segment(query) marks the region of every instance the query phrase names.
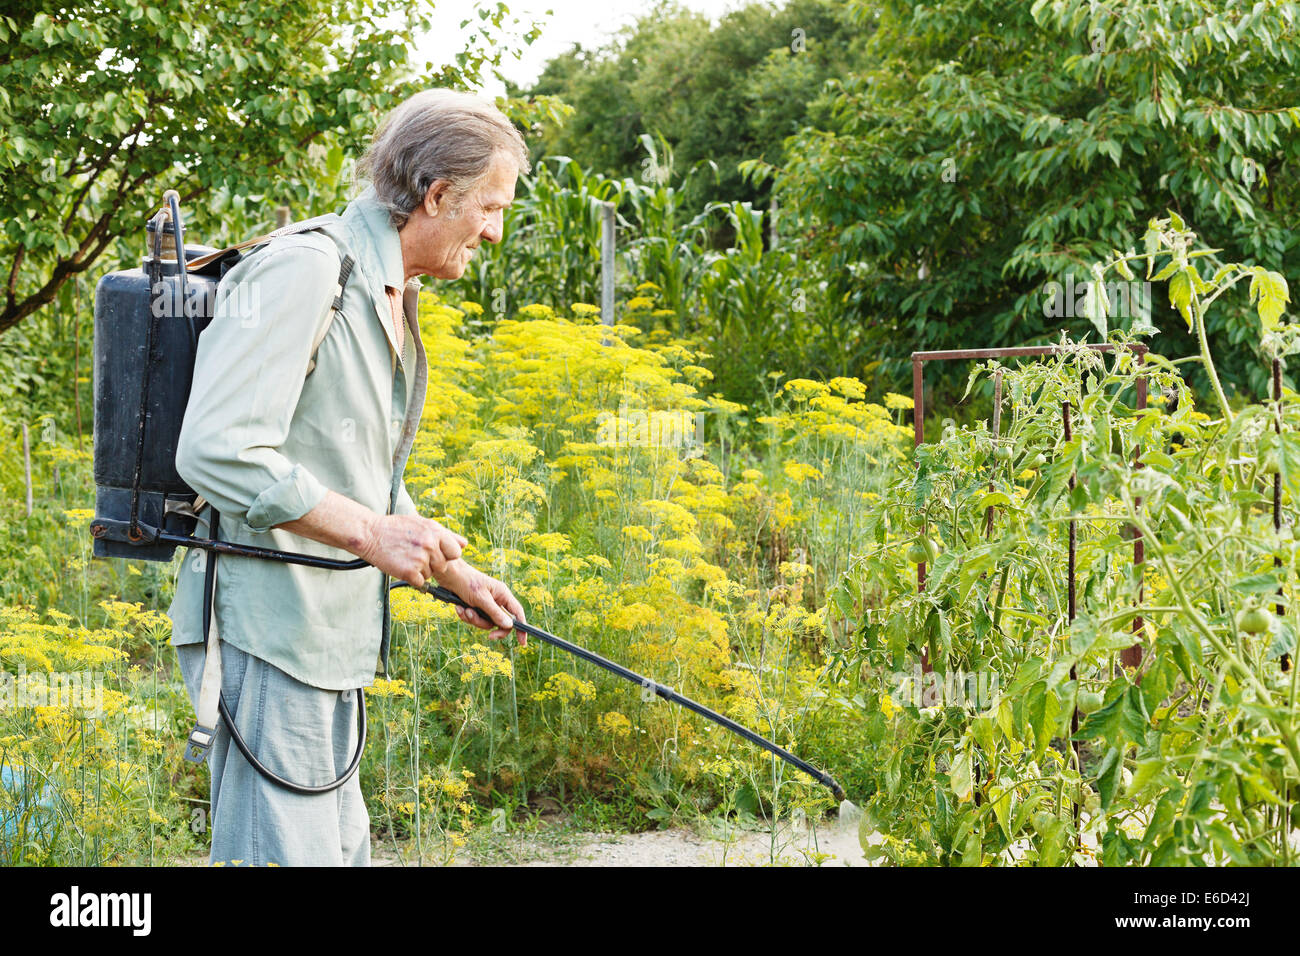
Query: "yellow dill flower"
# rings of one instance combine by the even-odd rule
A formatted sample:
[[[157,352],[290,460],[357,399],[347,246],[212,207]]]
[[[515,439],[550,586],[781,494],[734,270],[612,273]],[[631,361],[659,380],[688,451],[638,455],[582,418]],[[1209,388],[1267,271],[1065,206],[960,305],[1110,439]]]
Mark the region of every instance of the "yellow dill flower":
[[[597,727],[606,733],[616,737],[625,737],[630,736],[632,729],[631,720],[621,713],[614,710],[600,715],[597,719]]]
[[[792,394],[797,400],[807,400],[815,396],[824,396],[829,394],[830,388],[827,384],[807,379],[792,379],[785,384],[784,391]]]
[[[557,532],[551,532],[542,534],[537,533],[528,535],[524,538],[524,544],[535,547],[548,553],[556,552],[567,553],[572,546],[568,535]]]
[[[885,407],[892,410],[910,410],[914,409],[914,402],[912,398],[896,393],[886,393],[884,400]]]
[[[807,564],[800,562],[788,562],[782,562],[779,566],[779,572],[782,577],[799,580],[807,576],[812,573],[812,568]]]
[[[658,620],[659,614],[653,607],[642,602],[635,602],[630,604],[622,605],[615,607],[606,618],[606,625],[621,630],[632,630],[642,626],[648,625]]]
[[[462,682],[468,682],[480,677],[502,676],[506,678],[513,678],[513,670],[511,661],[501,653],[490,649],[483,644],[473,644],[463,657],[464,665],[460,678]]]
[[[703,554],[704,546],[697,536],[692,534],[681,537],[666,539],[660,545],[665,551],[682,556],[697,556]]]
[[[89,522],[94,518],[95,514],[94,510],[90,509],[70,509],[62,511],[65,519],[72,523],[78,523]]]
[[[623,535],[634,541],[649,542],[653,537],[652,532],[647,528],[641,525],[627,525],[622,528]]]
[[[576,302],[571,306],[571,310],[576,316],[585,317],[593,316],[599,314],[601,310],[599,306],[592,304],[580,302]]]
[[[821,480],[823,476],[822,472],[809,464],[793,461],[784,464],[783,470],[787,477],[796,483],[801,484],[807,479]]]
[[[415,697],[402,679],[388,679],[376,677],[369,689],[371,696],[395,698],[402,697],[412,698]]]
[[[818,437],[827,438],[866,441],[867,434],[852,424],[840,422],[820,425],[817,429]]]
[[[724,412],[730,414],[735,414],[746,410],[747,406],[720,398],[716,396],[710,396],[707,400],[707,404],[719,412]]]
[[[482,315],[484,311],[483,307],[478,303],[472,301],[464,300],[459,303],[458,308],[467,315],[476,317]]]
[[[831,388],[847,398],[852,399],[861,399],[865,397],[866,391],[865,385],[856,378],[842,377],[833,377],[829,383]]]
[[[557,700],[563,703],[569,703],[575,699],[592,700],[595,696],[595,686],[589,681],[584,680],[562,671],[548,677],[543,689],[532,694],[532,699],[538,701]]]
[[[571,555],[561,559],[559,564],[561,568],[575,574],[580,571],[587,569],[591,564],[585,559],[575,555]]]
[[[627,301],[626,306],[627,311],[631,312],[651,310],[654,306],[654,300],[648,297],[642,296],[635,296]]]
[[[895,703],[889,694],[885,694],[881,696],[880,705],[880,710],[887,720],[892,720],[894,716],[902,711],[902,708]]]
[[[700,771],[704,773],[722,778],[728,778],[741,768],[740,764],[724,757],[715,757],[709,760],[701,762]]]
[[[450,605],[432,598],[411,588],[399,588],[390,592],[390,614],[392,619],[402,623],[413,624],[437,621],[453,621],[458,619],[454,608]]]
[[[520,308],[516,313],[518,318],[527,320],[552,319],[555,317],[555,311],[549,306],[538,303],[530,303]]]

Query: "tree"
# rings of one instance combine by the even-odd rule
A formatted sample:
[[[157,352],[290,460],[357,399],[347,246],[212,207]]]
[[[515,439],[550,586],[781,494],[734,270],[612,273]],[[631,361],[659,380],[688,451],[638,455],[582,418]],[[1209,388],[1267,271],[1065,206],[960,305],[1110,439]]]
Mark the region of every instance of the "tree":
[[[485,66],[495,67],[508,47],[499,38],[507,6],[480,9],[477,40],[450,65],[415,70],[407,55],[410,36],[434,24],[434,5],[426,0],[265,0],[253,6],[233,0],[161,6],[135,0],[37,0],[8,5],[0,19],[0,125],[8,133],[0,143],[0,282],[0,334],[52,301],[68,279],[89,269],[119,238],[142,236],[142,225],[166,188],[176,188],[200,227],[207,223],[200,199],[210,195],[273,194],[283,202],[303,201],[325,182],[334,186],[343,157],[362,148],[381,112],[415,90],[437,85],[472,89]],[[126,248],[138,256],[143,245],[133,240]],[[223,231],[213,222],[210,237]]]
[[[529,93],[555,95],[576,107],[575,119],[563,128],[547,130],[541,143],[547,155],[564,154],[604,176],[651,179],[639,136],[661,134],[671,147],[681,170],[711,160],[719,169],[718,182],[701,179],[692,185],[687,208],[697,214],[710,199],[766,201],[766,190],[749,185],[736,170],[742,160],[758,157],[773,163],[781,161],[783,140],[801,127],[823,81],[843,73],[859,39],[842,16],[842,4],[833,0],[791,0],[780,8],[755,2],[726,13],[714,27],[705,16],[670,0],[662,0],[608,46],[591,52],[578,47],[550,61]]]
[[[791,139],[784,168],[753,167],[757,176],[772,174],[784,207],[800,212],[806,255],[828,258],[840,284],[833,290],[857,316],[870,351],[882,355],[891,381],[905,380],[911,350],[1020,344],[1094,330],[1087,314],[1052,315],[1044,283],[1089,279],[1091,264],[1138,244],[1149,219],[1173,210],[1224,256],[1293,275],[1300,259],[1300,242],[1293,230],[1300,151],[1300,94],[1294,76],[1300,52],[1300,4],[1278,0],[1039,0],[1031,5],[988,0],[945,0],[929,3],[851,0],[851,17],[872,35],[866,47],[870,68],[829,83],[834,122]],[[1210,331],[1228,377],[1256,395],[1265,390],[1267,369],[1249,350],[1256,322],[1246,297],[1226,303]],[[1150,303],[1155,325],[1174,338],[1170,351],[1192,351],[1162,297]],[[1111,316],[1110,325],[1128,325],[1141,316]]]

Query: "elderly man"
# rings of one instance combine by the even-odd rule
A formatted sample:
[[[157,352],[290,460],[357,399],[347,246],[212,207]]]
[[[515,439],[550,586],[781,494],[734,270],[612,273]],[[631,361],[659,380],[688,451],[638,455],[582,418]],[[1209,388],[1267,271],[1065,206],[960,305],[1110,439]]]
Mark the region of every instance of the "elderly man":
[[[424,404],[428,369],[416,319],[417,276],[459,279],[481,241],[501,242],[504,210],[513,201],[515,180],[529,162],[522,137],[492,104],[472,95],[434,89],[403,102],[382,124],[359,168],[370,187],[319,230],[276,236],[239,261],[222,280],[212,322],[202,334],[176,462],[178,471],[208,504],[199,515],[227,541],[348,560],[359,556],[374,567],[340,571],[190,550],[184,557],[171,609],[179,661],[191,698],[199,709],[205,670],[220,689],[245,744],[265,768],[303,788],[322,787],[339,778],[355,749],[360,692],[388,662],[388,577],[422,587],[432,579],[482,611],[458,609],[462,620],[503,639],[525,613],[506,585],[469,566],[460,556],[466,540],[418,512],[401,479]],[[223,723],[210,750],[212,861],[289,865],[368,865],[370,853],[369,821],[357,776],[330,792],[304,794],[281,787],[258,772],[232,744]],[[203,648],[206,560],[218,560],[210,614],[217,640]]]

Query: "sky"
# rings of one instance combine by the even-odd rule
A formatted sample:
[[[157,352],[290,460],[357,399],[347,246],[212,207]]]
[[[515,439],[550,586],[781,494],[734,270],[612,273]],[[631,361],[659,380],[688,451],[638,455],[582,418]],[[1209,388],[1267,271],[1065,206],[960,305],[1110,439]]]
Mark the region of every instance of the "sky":
[[[533,20],[542,21],[542,34],[525,51],[521,60],[504,60],[500,69],[512,82],[526,86],[539,76],[547,60],[565,52],[576,42],[588,49],[600,46],[621,27],[630,24],[653,8],[652,0],[506,0],[510,13],[505,22],[517,17],[521,24],[517,31],[522,34]],[[477,16],[478,0],[439,0],[436,7],[447,27],[418,37],[412,59],[419,63],[430,59],[436,63],[451,62],[479,21]],[[706,15],[715,23],[724,13],[746,5],[746,0],[679,0],[682,6]],[[504,86],[490,76],[483,92],[490,96],[504,95]],[[474,22],[461,31],[458,24],[467,18]],[[547,10],[553,11],[552,17],[545,16]]]

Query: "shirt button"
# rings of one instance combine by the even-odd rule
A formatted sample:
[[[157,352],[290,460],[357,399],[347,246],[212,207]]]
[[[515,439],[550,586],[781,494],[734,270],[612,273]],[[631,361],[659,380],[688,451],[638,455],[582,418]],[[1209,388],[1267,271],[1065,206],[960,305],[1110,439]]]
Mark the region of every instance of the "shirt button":
[[[352,702],[354,690],[348,689],[341,692],[341,698],[343,702]]]

